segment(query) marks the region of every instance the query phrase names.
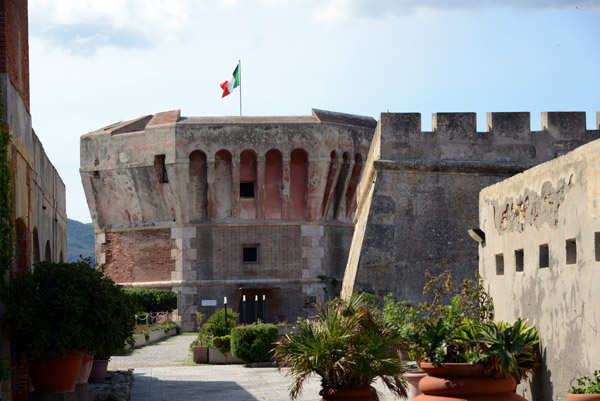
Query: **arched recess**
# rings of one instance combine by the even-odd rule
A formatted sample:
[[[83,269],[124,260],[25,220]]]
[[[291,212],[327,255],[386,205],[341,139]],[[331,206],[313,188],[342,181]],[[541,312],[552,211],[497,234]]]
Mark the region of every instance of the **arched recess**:
[[[34,264],[40,262],[40,256],[39,237],[37,227],[34,227],[33,234],[33,239],[32,264]]]
[[[342,196],[348,173],[350,165],[350,154],[347,152],[343,152],[343,158],[342,167],[337,180],[335,189],[334,194],[333,204],[333,208],[330,207],[330,212],[328,216],[329,219],[336,219],[338,215],[339,210],[341,206]]]
[[[302,149],[296,149],[291,153],[290,168],[290,219],[306,219],[307,215],[308,174],[308,155],[306,151]]]
[[[24,272],[28,270],[30,263],[28,252],[28,231],[25,223],[23,219],[19,218],[15,221],[15,232],[16,236],[15,251],[15,258],[16,268],[17,272]]]
[[[49,240],[47,240],[45,247],[45,255],[44,260],[49,262],[52,261],[51,250],[51,248]]]
[[[346,191],[346,199],[345,218],[350,219],[355,211],[356,207],[356,200],[355,195],[359,180],[362,167],[362,159],[361,155],[357,153],[355,156],[355,163],[351,175],[347,190]]]
[[[251,150],[244,150],[240,156],[240,202],[239,215],[241,220],[252,220],[256,219],[257,213],[257,188],[256,184],[257,180],[257,156],[255,152]]]
[[[214,213],[215,219],[226,219],[232,217],[232,208],[233,204],[232,191],[232,154],[226,150],[220,150],[215,154],[214,175],[214,182],[213,186],[214,190],[214,196],[212,200],[214,209]]]
[[[282,155],[280,151],[276,149],[270,149],[265,156],[265,189],[264,214],[266,219],[281,219],[281,199],[282,177]]]
[[[190,182],[189,195],[190,220],[207,220],[207,159],[205,153],[199,150],[196,150],[189,155],[189,178]]]
[[[326,184],[323,197],[322,205],[321,209],[323,218],[326,218],[328,211],[331,199],[331,192],[337,171],[338,164],[337,159],[338,156],[336,151],[332,151],[330,155],[330,159]]]

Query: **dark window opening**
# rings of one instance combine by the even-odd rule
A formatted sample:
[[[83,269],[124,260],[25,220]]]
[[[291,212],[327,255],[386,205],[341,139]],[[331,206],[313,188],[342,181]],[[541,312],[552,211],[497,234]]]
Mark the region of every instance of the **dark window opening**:
[[[519,272],[523,272],[524,266],[524,253],[523,249],[521,249],[515,251],[515,255],[516,271]]]
[[[504,259],[503,254],[496,254],[496,274],[499,275],[504,275]]]
[[[566,242],[566,264],[576,264],[577,260],[577,256],[576,239],[568,239]]]
[[[255,246],[251,247],[243,247],[243,262],[257,262],[258,260],[258,248]]]
[[[595,261],[600,261],[600,232],[596,232],[595,235]]]
[[[548,244],[543,244],[539,246],[539,267],[542,268],[548,268],[549,266],[549,249]]]
[[[165,161],[165,155],[156,155],[155,158],[155,165],[159,178],[159,182],[162,183],[169,183],[168,178],[166,166]]]
[[[255,193],[254,184],[253,182],[243,182],[245,183],[240,183],[240,197],[245,198],[253,198],[255,197]]]

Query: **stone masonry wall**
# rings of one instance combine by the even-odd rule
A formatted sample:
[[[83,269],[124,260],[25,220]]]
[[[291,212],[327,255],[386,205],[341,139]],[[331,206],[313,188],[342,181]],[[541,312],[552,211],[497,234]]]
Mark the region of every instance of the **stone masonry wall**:
[[[344,280],[344,296],[355,290],[364,290],[380,295],[392,291],[398,299],[408,299],[414,302],[423,301],[422,289],[425,282],[424,272],[438,274],[448,269],[458,281],[471,275],[477,270],[477,243],[468,236],[467,229],[478,227],[478,193],[483,188],[533,166],[561,155],[598,137],[600,132],[586,130],[585,113],[577,112],[542,113],[542,131],[531,131],[529,113],[487,113],[488,133],[476,132],[476,113],[437,113],[432,116],[432,132],[421,132],[421,114],[413,113],[385,113],[381,114],[362,179],[358,187],[359,198],[355,233]]]

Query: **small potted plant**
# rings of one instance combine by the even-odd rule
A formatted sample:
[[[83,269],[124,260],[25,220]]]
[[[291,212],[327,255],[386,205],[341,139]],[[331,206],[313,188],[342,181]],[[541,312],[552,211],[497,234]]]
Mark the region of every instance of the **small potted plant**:
[[[286,366],[290,369],[288,374],[295,379],[290,391],[291,397],[296,398],[306,379],[315,374],[321,377],[321,392],[322,400],[378,400],[378,394],[372,385],[376,378],[381,378],[386,387],[399,397],[406,397],[405,364],[399,358],[397,352],[402,339],[386,320],[381,310],[375,307],[366,294],[352,296],[347,300],[337,299],[330,301],[327,307],[317,306],[318,317],[299,320],[294,332],[284,337],[275,345],[274,362],[280,369]]]
[[[595,370],[592,377],[588,376],[584,376],[577,379],[577,385],[570,388],[567,395],[567,401],[600,401],[600,370]]]

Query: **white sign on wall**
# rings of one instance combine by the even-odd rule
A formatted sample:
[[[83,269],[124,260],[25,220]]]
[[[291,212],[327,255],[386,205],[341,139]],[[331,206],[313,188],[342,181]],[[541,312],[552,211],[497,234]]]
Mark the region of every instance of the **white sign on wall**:
[[[217,301],[215,300],[202,300],[201,304],[203,305],[201,306],[217,306]]]

